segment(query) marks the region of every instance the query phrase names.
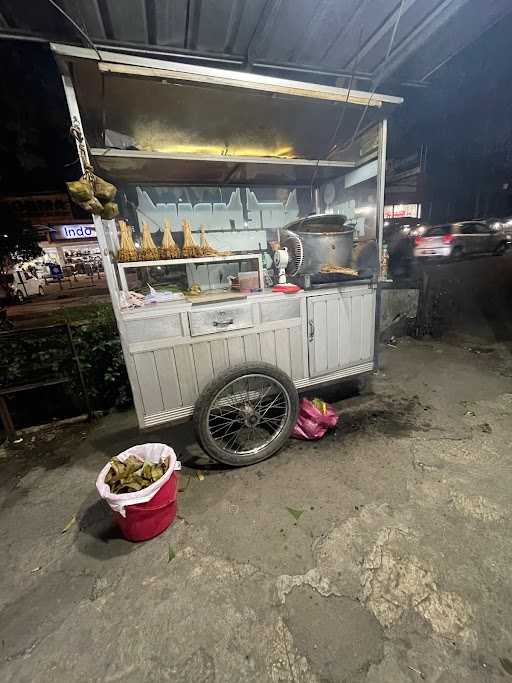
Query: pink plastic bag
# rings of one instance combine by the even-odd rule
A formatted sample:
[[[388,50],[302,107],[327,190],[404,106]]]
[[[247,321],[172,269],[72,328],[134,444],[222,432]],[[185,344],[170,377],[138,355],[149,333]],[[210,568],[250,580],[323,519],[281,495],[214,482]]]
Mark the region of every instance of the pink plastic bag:
[[[338,416],[331,405],[325,404],[325,413],[315,406],[312,402],[307,399],[301,399],[299,409],[299,415],[292,432],[293,437],[308,440],[314,440],[322,438],[328,430],[335,427],[338,421]]]

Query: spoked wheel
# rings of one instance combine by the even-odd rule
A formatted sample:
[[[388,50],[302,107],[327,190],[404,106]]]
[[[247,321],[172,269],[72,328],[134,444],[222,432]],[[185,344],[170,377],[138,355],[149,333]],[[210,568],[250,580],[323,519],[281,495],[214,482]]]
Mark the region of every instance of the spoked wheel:
[[[215,461],[234,466],[243,466],[262,461],[277,452],[289,438],[298,415],[298,393],[290,378],[283,372],[270,364],[262,363],[246,363],[227,371],[213,380],[205,389],[197,401],[194,416],[195,429],[202,447]]]

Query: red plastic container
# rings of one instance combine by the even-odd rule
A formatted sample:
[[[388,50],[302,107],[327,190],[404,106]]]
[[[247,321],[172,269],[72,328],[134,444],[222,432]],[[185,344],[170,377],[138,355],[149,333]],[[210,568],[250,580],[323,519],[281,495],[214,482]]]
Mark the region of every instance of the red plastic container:
[[[169,479],[154,496],[149,502],[125,507],[126,517],[117,512],[113,511],[113,516],[125,539],[132,541],[141,541],[148,540],[158,535],[168,528],[175,518],[177,510],[177,500],[178,478],[176,470]]]

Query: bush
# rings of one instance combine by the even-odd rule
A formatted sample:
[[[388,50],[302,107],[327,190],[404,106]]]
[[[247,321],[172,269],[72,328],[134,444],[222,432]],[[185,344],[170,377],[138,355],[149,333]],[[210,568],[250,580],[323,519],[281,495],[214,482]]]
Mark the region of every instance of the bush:
[[[5,387],[27,384],[68,376],[74,379],[73,384],[64,388],[73,398],[81,394],[81,388],[65,328],[62,324],[69,324],[89,395],[91,407],[97,410],[107,410],[113,407],[126,407],[132,404],[132,397],[117,327],[112,308],[109,304],[65,310],[54,315],[51,321],[59,326],[9,333],[1,340],[2,350],[0,357],[0,386]]]
[[[128,407],[133,401],[117,327],[113,311],[109,304],[96,310],[85,322],[71,323],[73,338],[87,385],[92,406],[96,409],[108,409],[112,407]]]

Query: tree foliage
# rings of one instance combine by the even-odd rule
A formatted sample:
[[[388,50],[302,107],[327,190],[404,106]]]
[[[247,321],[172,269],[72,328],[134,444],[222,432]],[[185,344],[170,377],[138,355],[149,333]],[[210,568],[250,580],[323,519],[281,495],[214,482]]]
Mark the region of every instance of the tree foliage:
[[[0,202],[0,269],[5,270],[15,263],[29,260],[40,255],[42,251],[38,244],[38,237],[36,232],[29,222],[18,217],[7,204]]]

